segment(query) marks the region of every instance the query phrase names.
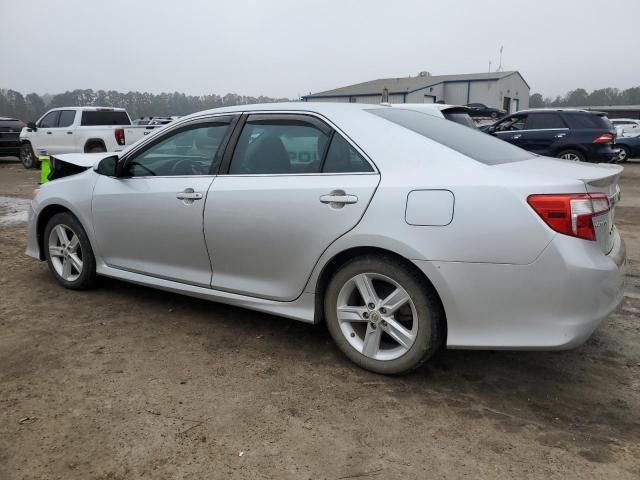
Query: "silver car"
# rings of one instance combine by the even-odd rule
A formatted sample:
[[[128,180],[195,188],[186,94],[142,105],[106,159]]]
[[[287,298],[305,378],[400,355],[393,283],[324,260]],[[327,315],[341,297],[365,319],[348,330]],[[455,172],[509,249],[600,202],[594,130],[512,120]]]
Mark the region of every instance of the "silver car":
[[[622,300],[625,262],[624,242],[614,224],[614,208],[619,198],[618,178],[623,168],[616,165],[593,165],[540,157],[465,126],[408,109],[378,105],[290,103],[222,108],[185,116],[120,153],[60,155],[52,160],[51,181],[43,185],[33,201],[28,232],[28,255],[47,262],[56,280],[66,288],[86,289],[101,275],[313,323],[324,321],[337,345],[353,362],[376,373],[397,374],[414,369],[441,348],[506,349],[563,349],[581,344]]]

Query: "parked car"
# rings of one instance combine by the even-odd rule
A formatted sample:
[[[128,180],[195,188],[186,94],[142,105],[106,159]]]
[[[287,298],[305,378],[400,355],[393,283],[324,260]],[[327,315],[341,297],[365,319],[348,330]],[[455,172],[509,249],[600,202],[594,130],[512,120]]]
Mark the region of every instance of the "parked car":
[[[6,117],[0,117],[0,156],[19,156],[20,150],[20,142],[19,138],[20,132],[25,125],[25,123],[17,119]]]
[[[431,103],[429,104],[383,104],[385,105],[393,107],[417,111],[434,116],[452,121],[477,130],[477,126],[473,119],[469,115],[469,108],[462,106],[443,104]]]
[[[470,103],[466,105],[470,110],[468,114],[472,117],[489,117],[494,119],[501,118],[508,113],[504,110],[488,106],[481,103]]]
[[[100,275],[278,315],[310,323],[325,320],[330,334],[344,354],[359,365],[377,373],[398,374],[415,368],[441,348],[530,349],[562,349],[580,345],[623,299],[625,245],[614,223],[614,208],[619,198],[618,178],[623,169],[618,165],[588,165],[537,156],[473,129],[415,111],[378,105],[317,103],[286,103],[227,107],[186,116],[119,153],[54,155],[54,173],[32,201],[27,237],[27,254],[48,264],[54,278],[67,289],[88,289]]]
[[[512,114],[493,124],[481,127],[481,130],[524,149],[540,155],[561,158],[574,161],[601,162],[609,162],[617,160],[618,152],[612,148],[615,141],[615,130],[604,113],[600,112],[572,109],[531,109]]]
[[[165,125],[172,122],[174,119],[171,117],[153,117],[151,121],[150,120],[149,125]]]
[[[626,133],[630,133],[631,134],[636,133],[640,133],[640,120],[636,119],[629,119],[624,118],[620,119],[610,119],[611,123],[615,127],[617,135],[620,136]]]
[[[20,157],[23,164],[26,168],[36,167],[38,162],[37,157],[42,151],[50,155],[66,153],[91,153],[122,150],[125,146],[130,145],[152,132],[157,126],[132,126],[130,118],[125,109],[119,108],[91,107],[66,107],[53,109],[44,114],[37,122],[31,122],[20,132]]]
[[[636,157],[640,156],[640,133],[618,136],[617,138],[615,147],[619,148],[618,156],[617,160],[620,162],[626,162],[630,158]]]

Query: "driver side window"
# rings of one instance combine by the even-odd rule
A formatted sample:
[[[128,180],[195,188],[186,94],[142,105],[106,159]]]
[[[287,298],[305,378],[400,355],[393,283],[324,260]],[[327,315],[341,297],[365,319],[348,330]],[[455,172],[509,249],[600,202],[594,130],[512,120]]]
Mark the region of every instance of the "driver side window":
[[[149,148],[131,158],[127,163],[127,176],[137,177],[211,175],[213,171],[214,160],[229,126],[229,122],[219,123],[211,123],[194,125],[180,129],[156,142]]]
[[[526,121],[527,117],[526,115],[522,116],[512,117],[508,119],[501,122],[498,126],[497,131],[506,131],[521,130],[525,128]]]

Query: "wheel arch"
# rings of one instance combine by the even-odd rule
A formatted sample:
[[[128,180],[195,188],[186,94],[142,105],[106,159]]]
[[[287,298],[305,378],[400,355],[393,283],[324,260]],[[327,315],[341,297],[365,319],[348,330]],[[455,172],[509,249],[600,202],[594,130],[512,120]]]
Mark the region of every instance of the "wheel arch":
[[[105,153],[107,150],[106,145],[103,139],[101,138],[90,138],[86,140],[86,141],[83,148],[84,153],[88,153],[88,151],[91,147],[96,146],[100,146],[105,149]]]
[[[439,303],[443,314],[444,324],[444,344],[446,344],[447,330],[447,316],[443,301],[438,291],[433,283],[423,271],[419,268],[409,259],[391,250],[385,248],[372,246],[360,246],[349,248],[341,251],[332,256],[322,267],[315,283],[315,296],[314,323],[320,323],[324,318],[324,295],[329,282],[336,271],[347,262],[355,258],[368,255],[379,255],[389,257],[394,259],[406,266],[406,268],[412,271],[424,281],[426,287],[432,290]]]
[[[47,206],[38,214],[36,228],[36,233],[40,260],[45,260],[44,249],[44,229],[51,218],[56,214],[68,212],[78,218],[69,208],[59,204],[52,204]]]

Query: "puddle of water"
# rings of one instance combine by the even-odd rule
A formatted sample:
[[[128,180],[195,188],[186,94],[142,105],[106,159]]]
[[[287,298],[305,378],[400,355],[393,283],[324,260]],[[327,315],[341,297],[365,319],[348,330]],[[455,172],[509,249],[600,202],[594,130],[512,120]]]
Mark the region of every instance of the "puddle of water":
[[[0,226],[13,225],[26,222],[28,218],[28,212],[31,201],[26,199],[0,196]]]

